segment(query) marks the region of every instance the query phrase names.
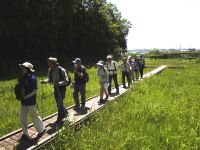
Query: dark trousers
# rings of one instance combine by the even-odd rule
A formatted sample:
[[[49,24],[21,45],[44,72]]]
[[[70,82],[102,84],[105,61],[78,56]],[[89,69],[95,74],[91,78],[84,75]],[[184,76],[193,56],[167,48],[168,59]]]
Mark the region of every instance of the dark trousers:
[[[140,76],[142,79],[143,75],[144,65],[141,65],[140,68]]]
[[[126,87],[125,80],[126,77],[128,84],[128,88],[130,85],[130,73],[125,71],[122,71],[122,82],[124,87]]]
[[[111,93],[111,88],[112,78],[115,84],[116,91],[119,92],[119,87],[117,78],[117,74],[113,74],[115,75],[109,75],[109,81],[108,92]]]
[[[56,101],[58,112],[58,119],[60,119],[66,117],[66,114],[67,112],[65,107],[63,101],[65,97],[66,87],[62,86],[56,86],[58,87],[54,87],[54,96]]]
[[[74,98],[75,103],[76,107],[79,107],[80,106],[79,101],[79,99],[78,96],[79,98],[78,93],[80,92],[82,104],[82,106],[85,106],[86,96],[86,85],[84,84],[85,85],[80,85],[74,84],[73,98]]]

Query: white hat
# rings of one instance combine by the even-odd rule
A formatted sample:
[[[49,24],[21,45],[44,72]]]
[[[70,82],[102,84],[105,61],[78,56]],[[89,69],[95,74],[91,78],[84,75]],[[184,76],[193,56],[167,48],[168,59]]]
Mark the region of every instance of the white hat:
[[[58,64],[57,59],[58,58],[50,57],[49,56],[48,61],[54,62],[52,63]]]
[[[133,57],[130,55],[129,54],[128,59],[131,59]]]
[[[104,62],[101,60],[97,63],[95,63],[99,66],[104,66]]]
[[[109,55],[108,54],[107,59],[112,59],[112,57],[113,56]]]
[[[19,64],[20,69],[22,66],[23,66],[30,69],[31,72],[35,72],[34,68],[33,70],[33,65],[32,64],[28,62],[24,62],[23,64]]]
[[[77,58],[73,61],[71,61],[75,64],[81,64],[81,59],[79,58]]]

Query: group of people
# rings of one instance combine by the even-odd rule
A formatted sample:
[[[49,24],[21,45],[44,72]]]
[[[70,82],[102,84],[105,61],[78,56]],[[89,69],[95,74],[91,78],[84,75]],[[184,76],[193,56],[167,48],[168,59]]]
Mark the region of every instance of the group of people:
[[[73,96],[75,103],[74,110],[85,109],[86,97],[86,85],[89,80],[89,75],[88,75],[85,67],[83,66],[80,58],[76,58],[72,63],[74,64],[74,80],[71,84],[71,79],[68,73],[64,68],[59,65],[57,58],[49,57],[47,62],[49,68],[48,71],[48,78],[40,80],[40,84],[46,84],[48,83],[53,84],[54,90],[54,96],[57,106],[58,114],[56,122],[58,125],[67,117],[68,113],[64,105],[63,101],[65,97],[66,88],[69,84],[73,88]],[[29,139],[28,128],[28,121],[27,117],[29,112],[38,134],[37,138],[39,138],[47,131],[43,123],[41,118],[38,114],[36,105],[37,85],[37,80],[35,75],[35,71],[32,64],[28,62],[24,62],[23,64],[19,64],[19,68],[21,69],[21,75],[17,83],[21,85],[21,96],[20,100],[21,102],[20,121],[23,133],[21,139],[23,140]],[[114,61],[112,55],[108,55],[106,59],[106,63],[101,60],[96,64],[98,67],[97,75],[98,75],[100,87],[100,98],[99,103],[101,103],[108,99],[111,94],[111,86],[112,80],[114,81],[117,95],[119,92],[119,86],[117,76],[118,65],[116,61]],[[144,64],[145,64],[143,55],[139,58],[137,57],[133,60],[131,56],[123,57],[123,62],[121,65],[123,87],[126,88],[125,77],[126,77],[128,82],[128,86],[135,81],[139,79],[139,72],[142,79],[143,74]],[[79,102],[79,92],[81,96],[81,105]],[[103,98],[105,93],[105,99]]]

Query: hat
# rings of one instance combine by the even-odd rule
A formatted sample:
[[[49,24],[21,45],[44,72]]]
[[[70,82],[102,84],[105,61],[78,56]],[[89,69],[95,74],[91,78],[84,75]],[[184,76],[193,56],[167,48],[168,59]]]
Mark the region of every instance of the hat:
[[[133,57],[130,55],[129,54],[128,59],[131,59]]]
[[[73,61],[71,61],[75,64],[81,64],[81,59],[79,58],[77,58]]]
[[[112,59],[112,56],[110,55],[108,55],[106,59]]]
[[[103,66],[104,64],[105,63],[101,60],[96,64],[99,66]]]
[[[31,72],[35,72],[34,68],[33,70],[33,65],[32,64],[28,62],[24,62],[23,64],[19,64],[20,69],[22,66],[23,66],[30,69]]]
[[[57,62],[57,58],[51,57],[50,58],[49,56],[48,61],[50,61],[56,64],[60,64]]]
[[[123,61],[128,59],[125,57],[122,58]]]

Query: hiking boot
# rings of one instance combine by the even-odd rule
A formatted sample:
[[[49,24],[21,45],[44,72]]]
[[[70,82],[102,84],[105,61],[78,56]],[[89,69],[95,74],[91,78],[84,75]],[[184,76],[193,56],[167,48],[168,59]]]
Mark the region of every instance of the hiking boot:
[[[24,134],[22,134],[21,139],[20,137],[19,141],[26,141],[30,140],[30,137]]]
[[[73,109],[74,110],[79,110],[80,108],[80,106],[79,105],[75,105]]]
[[[97,102],[99,103],[103,103],[104,101],[105,100],[101,99]]]
[[[83,106],[82,104],[81,109],[85,109],[86,108],[84,104]]]
[[[41,138],[43,135],[47,130],[48,129],[44,129],[42,132],[37,135],[37,138]]]

